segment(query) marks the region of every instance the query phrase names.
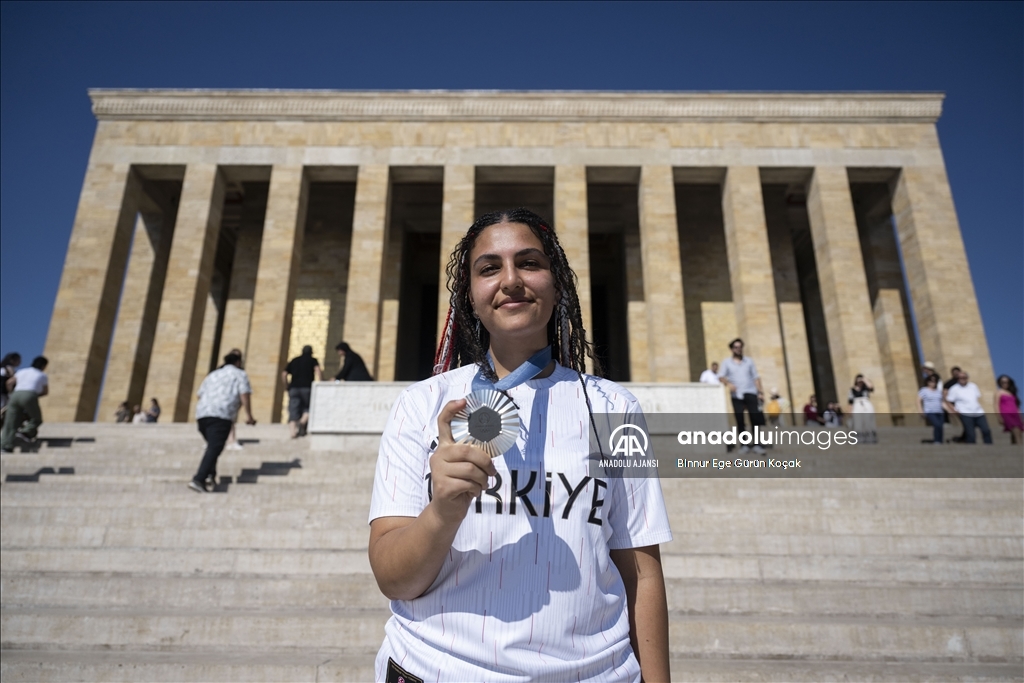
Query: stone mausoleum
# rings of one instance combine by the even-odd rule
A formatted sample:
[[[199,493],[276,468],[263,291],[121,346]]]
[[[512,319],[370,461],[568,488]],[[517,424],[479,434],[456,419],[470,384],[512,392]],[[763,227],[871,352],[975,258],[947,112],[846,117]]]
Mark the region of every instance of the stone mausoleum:
[[[920,362],[965,366],[984,391],[993,389],[992,367],[937,133],[943,95],[915,93],[830,93],[410,92],[91,90],[97,126],[47,340],[52,389],[46,408],[48,421],[109,421],[119,403],[158,397],[168,419],[189,420],[199,383],[231,347],[244,350],[257,420],[280,421],[282,408],[281,368],[307,343],[332,376],[338,367],[333,345],[347,340],[380,381],[412,381],[429,376],[440,322],[448,306],[444,272],[449,253],[476,215],[523,205],[553,221],[579,281],[585,321],[609,377],[618,381],[684,383],[728,355],[727,341],[741,335],[768,388],[775,387],[799,410],[810,394],[841,400],[858,372],[874,380],[879,413],[915,412]]]

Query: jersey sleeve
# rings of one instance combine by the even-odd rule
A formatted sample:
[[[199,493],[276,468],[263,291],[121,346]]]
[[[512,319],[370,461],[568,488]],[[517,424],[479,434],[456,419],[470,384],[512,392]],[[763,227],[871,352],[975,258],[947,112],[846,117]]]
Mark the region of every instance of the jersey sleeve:
[[[416,387],[404,390],[393,406],[381,440],[376,467],[369,517],[371,523],[375,518],[394,516],[417,517],[427,504],[425,476],[429,473],[429,444],[424,436],[431,432],[428,422],[432,419],[429,407],[423,399],[417,396]]]
[[[672,536],[659,477],[655,474],[645,478],[617,478],[610,481],[611,505],[607,517],[612,531],[607,543],[610,549],[636,548],[670,542]],[[646,420],[637,400],[631,396],[626,411],[628,421],[641,427],[644,431],[648,432]]]

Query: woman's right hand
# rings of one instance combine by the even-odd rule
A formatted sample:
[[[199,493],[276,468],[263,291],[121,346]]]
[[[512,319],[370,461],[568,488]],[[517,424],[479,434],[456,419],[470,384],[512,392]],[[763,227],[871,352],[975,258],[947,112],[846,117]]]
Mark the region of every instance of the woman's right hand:
[[[438,417],[438,447],[430,458],[432,500],[431,504],[441,518],[448,522],[459,523],[463,520],[473,499],[479,496],[488,486],[488,476],[495,476],[497,472],[489,455],[481,449],[465,444],[455,443],[451,429],[451,421],[465,405],[465,398],[446,403]]]

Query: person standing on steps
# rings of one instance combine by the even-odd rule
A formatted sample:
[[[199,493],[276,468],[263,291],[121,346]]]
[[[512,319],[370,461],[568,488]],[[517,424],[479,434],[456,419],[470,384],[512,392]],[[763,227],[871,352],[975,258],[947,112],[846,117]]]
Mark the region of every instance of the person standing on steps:
[[[149,408],[146,412],[146,419],[148,423],[157,423],[161,412],[161,408],[157,399],[158,398],[153,397]]]
[[[374,381],[368,370],[364,361],[360,355],[352,350],[350,345],[343,341],[336,344],[336,350],[338,354],[340,363],[339,371],[335,376],[335,381]]]
[[[481,216],[452,252],[447,271],[450,304],[431,378],[408,387],[395,402],[382,436],[370,509],[369,561],[380,590],[391,599],[392,612],[375,665],[375,681],[615,681],[660,683],[669,679],[668,614],[659,545],[672,539],[658,477],[624,480],[590,471],[591,433],[602,413],[618,413],[640,427],[645,424],[638,401],[621,386],[585,372],[586,359],[594,357],[583,328],[575,278],[552,227],[530,210],[515,209]],[[494,457],[478,446],[455,442],[451,424],[472,390],[514,404],[519,416],[506,434],[515,441]]]
[[[1009,432],[1011,437],[1011,444],[1020,445],[1022,441],[1022,431],[1024,427],[1021,416],[1020,407],[1021,403],[1015,382],[1007,375],[1001,375],[997,380],[997,391],[995,395],[995,405],[997,418],[1003,427],[1005,432]]]
[[[251,386],[246,372],[240,368],[241,358],[235,354],[228,354],[224,359],[224,365],[206,376],[199,389],[196,416],[199,430],[208,444],[197,472],[187,486],[198,493],[211,492],[216,482],[216,465],[240,408],[244,408],[247,416],[246,425],[256,425],[251,410]]]
[[[877,434],[875,412],[874,406],[870,399],[870,395],[874,390],[873,384],[861,374],[857,374],[848,395],[848,404],[852,407],[853,417],[853,428],[861,438],[861,443],[877,443]]]
[[[945,393],[945,406],[947,410],[959,416],[964,427],[963,442],[970,444],[976,443],[976,429],[980,429],[985,444],[993,444],[991,433],[984,410],[981,405],[981,392],[975,383],[969,381],[969,376],[967,372],[961,371],[957,378],[957,383],[949,388]]]
[[[699,378],[699,383],[710,384],[719,384],[721,383],[718,377],[719,364],[716,362],[712,362],[710,368],[703,371]]]
[[[751,424],[751,435],[753,435],[753,426],[765,426],[765,420],[760,408],[760,402],[763,398],[763,391],[760,378],[752,359],[743,355],[744,343],[742,339],[738,338],[729,343],[729,347],[732,352],[732,356],[722,361],[718,373],[719,378],[723,380],[730,391],[738,432],[746,431],[744,411],[749,412]],[[739,452],[746,453],[752,450],[758,454],[766,454],[765,448],[755,442],[752,446],[742,445]]]
[[[930,374],[926,380],[926,386],[921,388],[918,393],[918,410],[933,428],[933,436],[932,443],[943,445],[944,414],[943,409],[943,391],[938,387],[940,379],[937,374]]]
[[[304,436],[309,416],[311,389],[314,380],[319,381],[323,380],[322,370],[317,359],[313,355],[313,350],[311,346],[307,345],[302,348],[301,355],[292,359],[281,374],[282,380],[287,388],[289,399],[288,409],[289,413],[289,424],[292,439]]]

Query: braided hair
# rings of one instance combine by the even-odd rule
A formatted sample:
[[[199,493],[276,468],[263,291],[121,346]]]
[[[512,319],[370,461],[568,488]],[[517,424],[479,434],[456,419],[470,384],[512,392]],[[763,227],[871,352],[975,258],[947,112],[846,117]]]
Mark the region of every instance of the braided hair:
[[[435,358],[434,375],[440,374],[453,368],[472,363],[478,366],[482,375],[493,383],[499,380],[487,357],[491,335],[474,315],[471,294],[469,257],[478,236],[488,227],[502,223],[515,223],[527,225],[540,241],[551,264],[550,268],[558,298],[547,329],[547,339],[559,364],[575,370],[583,389],[592,426],[597,431],[584,377],[586,358],[590,358],[595,374],[600,374],[599,363],[586,336],[577,289],[578,280],[567,259],[554,230],[547,221],[524,207],[483,214],[469,228],[452,253],[446,269],[448,289],[451,293],[448,311]]]

